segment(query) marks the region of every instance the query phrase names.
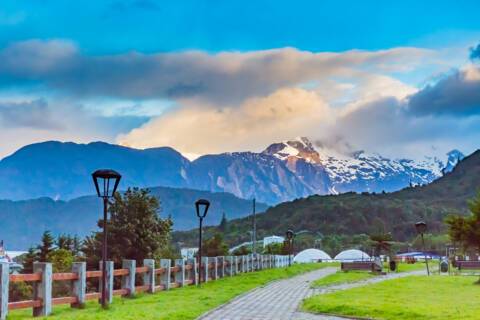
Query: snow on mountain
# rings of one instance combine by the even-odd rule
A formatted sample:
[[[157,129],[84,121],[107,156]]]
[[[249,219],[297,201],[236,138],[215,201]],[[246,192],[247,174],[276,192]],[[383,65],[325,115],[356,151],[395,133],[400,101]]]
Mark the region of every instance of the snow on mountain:
[[[415,161],[408,159],[392,159],[386,158],[376,153],[367,153],[363,151],[358,151],[351,154],[343,154],[327,148],[315,149],[314,145],[305,136],[294,140],[272,144],[263,153],[271,155],[285,162],[294,173],[299,169],[297,163],[301,161],[313,165],[317,171],[322,172],[325,176],[323,180],[329,182],[328,193],[338,193],[352,191],[360,192],[367,191],[372,192],[395,191],[411,184],[417,185],[429,183],[439,177],[445,172],[451,171],[459,160],[463,159],[463,154],[456,149],[447,154],[448,158],[444,161],[434,157],[426,157],[420,161]],[[317,190],[318,193],[325,193],[325,190]]]

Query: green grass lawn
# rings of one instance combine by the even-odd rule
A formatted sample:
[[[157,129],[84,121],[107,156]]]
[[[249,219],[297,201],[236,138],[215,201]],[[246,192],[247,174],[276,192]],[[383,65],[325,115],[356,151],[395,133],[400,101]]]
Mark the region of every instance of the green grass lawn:
[[[413,271],[426,270],[426,264],[422,262],[418,262],[413,264],[402,263],[398,264],[398,272],[408,272]],[[429,261],[429,263],[430,271],[439,269],[438,268],[438,261]],[[386,268],[387,268],[388,271],[388,265]]]
[[[322,313],[380,319],[480,319],[480,285],[475,283],[479,277],[463,276],[411,276],[403,278],[390,280],[378,283],[328,294],[315,296],[305,300],[302,307],[305,311],[315,313]]]
[[[346,283],[350,283],[369,279],[375,277],[376,275],[371,273],[367,271],[350,271],[346,272],[342,271],[338,271],[335,273],[324,277],[317,280],[312,283],[312,287],[318,287],[336,285]]]
[[[318,287],[336,285],[347,283],[351,283],[369,279],[380,276],[367,271],[347,271],[349,272],[338,271],[337,273],[333,274],[327,276],[317,280],[312,283],[312,287]],[[421,270],[425,270],[425,264],[421,263],[412,264],[400,263],[398,266],[398,272],[408,272]],[[384,270],[388,272],[388,262],[385,266]]]
[[[310,271],[326,267],[332,265],[325,263],[293,265],[289,268],[270,269],[256,272],[242,274],[232,277],[224,278],[204,284],[199,288],[192,286],[160,292],[153,294],[140,294],[134,298],[115,298],[109,309],[104,311],[95,301],[88,302],[85,309],[73,309],[68,306],[62,306],[54,307],[52,315],[48,319],[73,319],[77,320],[98,319],[166,319],[172,320],[179,319],[194,319],[205,312],[225,303],[235,297],[256,287],[264,285],[271,281],[290,277]],[[32,310],[30,309],[12,311],[7,319],[30,319]]]

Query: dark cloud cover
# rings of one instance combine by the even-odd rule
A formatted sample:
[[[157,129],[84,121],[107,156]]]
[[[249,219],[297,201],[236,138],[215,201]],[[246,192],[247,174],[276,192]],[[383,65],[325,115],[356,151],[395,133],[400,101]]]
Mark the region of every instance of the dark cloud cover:
[[[480,114],[480,70],[472,66],[470,70],[458,71],[444,77],[436,83],[428,86],[408,98],[408,111],[418,116],[433,115],[444,115],[467,116]],[[473,73],[473,77],[468,75]]]
[[[10,81],[16,84],[20,81],[37,81],[50,87],[85,97],[105,96],[118,98],[139,99],[164,98],[168,99],[191,98],[199,98],[211,102],[226,104],[236,103],[253,96],[267,95],[282,87],[293,86],[309,81],[323,79],[336,74],[346,77],[353,74],[353,69],[363,67],[374,68],[399,68],[410,63],[414,64],[432,52],[426,50],[411,48],[402,48],[372,52],[366,51],[352,51],[341,53],[315,53],[289,48],[243,53],[237,52],[226,52],[214,54],[198,51],[149,54],[134,52],[116,55],[98,56],[85,55],[71,42],[61,40],[41,41],[36,39],[12,44],[0,51],[0,81],[6,84]]]

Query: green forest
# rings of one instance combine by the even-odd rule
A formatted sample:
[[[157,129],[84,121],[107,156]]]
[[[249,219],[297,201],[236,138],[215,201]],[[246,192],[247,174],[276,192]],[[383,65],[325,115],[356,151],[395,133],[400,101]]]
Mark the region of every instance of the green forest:
[[[297,231],[297,248],[314,246],[328,249],[330,254],[349,246],[362,248],[368,241],[368,235],[378,233],[391,233],[394,240],[405,247],[415,247],[418,243],[414,223],[420,220],[425,221],[428,225],[427,246],[436,250],[436,244],[448,242],[447,229],[445,218],[450,214],[466,215],[468,211],[468,201],[474,197],[478,190],[480,177],[480,151],[477,151],[462,161],[450,172],[428,185],[409,187],[393,193],[347,193],[338,195],[318,196],[318,195],[283,203],[269,209],[265,212],[257,215],[257,239],[272,235],[283,235],[288,228]],[[251,240],[252,216],[229,221],[221,227],[204,228],[207,238],[218,232],[223,233],[225,241],[232,246]],[[174,232],[172,240],[195,245],[198,231],[194,229],[186,232]]]

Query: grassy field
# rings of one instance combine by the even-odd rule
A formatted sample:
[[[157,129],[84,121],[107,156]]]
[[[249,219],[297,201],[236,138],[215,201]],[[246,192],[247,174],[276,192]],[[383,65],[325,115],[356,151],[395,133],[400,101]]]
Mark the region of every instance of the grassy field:
[[[398,266],[398,272],[408,272],[413,271],[426,270],[426,266],[425,263],[419,262],[413,264],[401,263]],[[431,271],[433,270],[437,270],[438,268],[438,261],[429,261],[429,266]],[[388,264],[386,267],[388,271]]]
[[[474,283],[479,277],[463,276],[411,276],[382,282],[362,287],[340,291],[328,294],[315,296],[305,300],[302,307],[305,311],[315,313],[322,313],[380,319],[479,319],[480,311],[480,285]]]
[[[104,310],[94,301],[87,303],[86,308],[81,310],[73,309],[68,306],[62,306],[54,307],[53,313],[48,319],[84,320],[97,319],[165,319],[173,320],[178,319],[194,319],[205,312],[225,303],[235,297],[256,287],[264,285],[271,281],[290,277],[332,265],[325,263],[294,265],[289,268],[272,269],[242,274],[229,278],[225,278],[203,284],[201,288],[191,286],[153,294],[141,294],[133,298],[115,298],[113,303],[108,310]],[[21,319],[31,319],[31,308],[19,311],[14,311],[9,314],[8,320]]]
[[[312,283],[312,287],[318,287],[335,285],[347,283],[351,283],[369,279],[380,276],[367,271],[347,271],[349,272],[338,271],[338,272],[322,278],[317,280]],[[425,265],[420,263],[412,264],[400,263],[398,266],[398,272],[408,272],[421,270],[425,270]],[[388,264],[386,264],[384,270],[388,272]]]
[[[347,272],[339,271],[338,272],[319,279],[312,283],[312,287],[318,287],[336,285],[340,284],[349,283],[365,280],[376,277],[376,275],[366,271],[351,271]]]

